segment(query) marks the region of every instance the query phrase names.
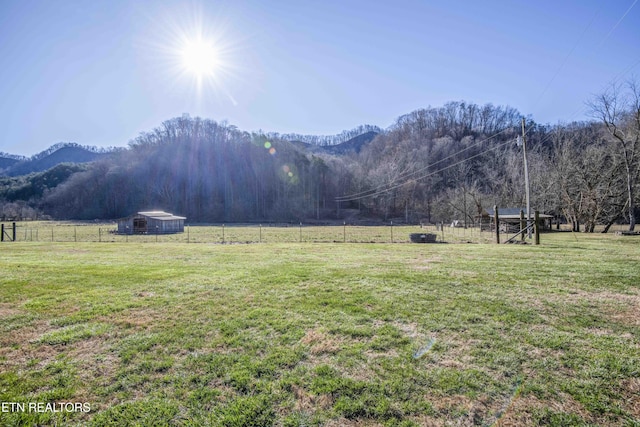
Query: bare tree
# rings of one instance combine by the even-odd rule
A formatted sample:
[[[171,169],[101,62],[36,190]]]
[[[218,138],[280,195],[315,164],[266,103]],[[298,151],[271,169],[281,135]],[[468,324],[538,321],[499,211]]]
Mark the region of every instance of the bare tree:
[[[611,138],[617,143],[624,167],[626,178],[627,201],[629,224],[629,230],[633,231],[636,223],[635,212],[635,186],[640,170],[640,163],[638,157],[638,151],[640,147],[640,88],[635,80],[630,80],[625,86],[615,85],[609,90],[591,100],[588,104],[593,115],[603,122]]]

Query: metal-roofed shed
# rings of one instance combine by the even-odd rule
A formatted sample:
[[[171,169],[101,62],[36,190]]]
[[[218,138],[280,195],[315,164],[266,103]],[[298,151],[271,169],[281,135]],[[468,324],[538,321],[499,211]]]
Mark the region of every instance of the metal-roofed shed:
[[[526,219],[526,208],[498,208],[498,212],[501,225],[504,231],[514,232],[519,230],[520,226],[520,212],[523,211]],[[494,228],[494,223],[495,213],[493,209],[484,209],[480,217],[481,230],[487,230],[492,231]],[[555,218],[551,215],[540,213],[539,216],[540,224],[543,229],[551,229],[551,221]],[[531,220],[533,220],[535,210],[531,210]]]
[[[118,234],[168,234],[184,232],[184,222],[186,218],[162,211],[143,211],[125,218],[118,220]]]

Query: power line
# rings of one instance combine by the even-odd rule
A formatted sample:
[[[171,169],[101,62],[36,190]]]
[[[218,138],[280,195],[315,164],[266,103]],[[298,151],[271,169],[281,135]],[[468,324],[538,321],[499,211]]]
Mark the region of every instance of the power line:
[[[571,56],[578,45],[583,38],[587,31],[591,26],[594,21],[600,10],[598,9],[583,30],[580,36],[576,41],[573,46],[560,65],[544,89],[540,94],[538,98],[533,105],[534,110],[535,109],[553,82],[560,73],[566,64],[570,56]]]
[[[436,165],[459,155],[509,130],[507,128],[489,137],[475,143],[453,154],[417,170],[410,172],[401,174],[397,177],[391,183],[379,186],[375,188],[344,196],[336,197],[337,202],[353,201],[377,196],[388,192],[405,184],[416,175]],[[594,21],[600,10],[597,10],[578,38],[565,58],[536,101],[534,105],[538,104],[553,82],[562,70],[584,36]],[[465,162],[510,143],[512,141],[506,141],[477,154],[447,166],[436,171],[432,172],[414,178],[412,179],[419,180],[429,177]],[[598,47],[602,45],[624,19],[639,0],[635,0],[598,45]],[[639,60],[622,73],[612,80],[614,82],[619,79],[640,63]],[[529,126],[523,136],[527,135],[533,129]],[[579,113],[579,110],[573,114],[573,117]]]
[[[623,15],[616,23],[598,45],[597,48],[599,48],[608,38],[623,20],[635,5],[638,1],[639,0],[635,0]]]
[[[506,128],[500,131],[465,148],[435,162],[427,165],[417,170],[401,174],[393,180],[395,181],[404,180],[406,181],[397,186],[404,185],[411,177],[420,173],[436,165],[459,155],[475,147],[488,141],[509,130],[511,128]],[[394,184],[390,183],[371,189],[348,195],[336,197],[336,201],[340,202],[345,201],[357,200],[363,198],[372,197],[366,193],[375,193],[378,189],[386,187]]]
[[[585,27],[579,37],[554,74],[538,97],[538,98],[533,105],[533,109],[538,105],[554,81],[560,73],[575,50],[580,42],[584,37],[587,31],[591,26],[601,10],[604,6],[604,4],[599,8],[598,8],[589,22]],[[599,49],[625,18],[636,4],[639,0],[634,0],[633,2],[620,18],[613,26],[606,35],[595,47],[594,51]],[[617,78],[627,73],[639,63],[637,62],[628,69],[622,73]],[[574,117],[580,113],[581,108],[570,116]]]
[[[370,190],[366,192],[361,192],[360,195],[354,196],[344,196],[340,198],[336,198],[336,201],[340,202],[360,200],[366,198],[379,196],[402,186],[406,184],[408,180],[404,180],[406,181],[388,186],[381,186],[376,189]],[[435,171],[423,175],[418,177],[414,178],[415,182],[437,174],[456,166],[483,155],[488,152],[495,150],[513,142],[512,140],[508,140],[469,157]],[[423,170],[445,160],[443,159],[422,169]],[[364,194],[370,191],[375,191],[371,194]]]

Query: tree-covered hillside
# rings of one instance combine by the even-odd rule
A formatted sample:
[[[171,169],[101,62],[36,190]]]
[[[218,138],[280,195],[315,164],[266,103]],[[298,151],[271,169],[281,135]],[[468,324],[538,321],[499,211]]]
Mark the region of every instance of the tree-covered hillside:
[[[115,219],[141,210],[162,209],[186,216],[190,222],[377,220],[448,222],[455,219],[470,226],[484,207],[525,207],[523,152],[515,140],[522,134],[521,113],[510,107],[451,102],[442,107],[421,109],[400,117],[388,130],[361,126],[361,132],[345,132],[351,139],[317,139],[297,135],[293,142],[278,134],[247,133],[225,123],[185,116],[165,121],[161,126],[131,141],[128,149],[116,151],[83,167],[58,167],[48,173],[59,178],[42,183],[45,175],[32,175],[4,183],[0,196],[6,203],[27,202],[30,207],[58,219]],[[601,121],[541,126],[529,118],[525,124],[525,139],[528,151],[532,207],[592,232],[596,224],[610,225],[635,213],[635,190],[639,180],[638,140],[640,132],[640,110],[629,102]],[[608,106],[602,99],[594,101],[594,111]]]

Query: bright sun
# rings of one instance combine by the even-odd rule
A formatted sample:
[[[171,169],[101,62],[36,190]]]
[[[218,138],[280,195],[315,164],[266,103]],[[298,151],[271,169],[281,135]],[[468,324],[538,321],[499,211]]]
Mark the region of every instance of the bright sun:
[[[218,52],[212,44],[203,40],[200,39],[196,40],[187,41],[184,45],[181,52],[182,56],[183,65],[186,70],[200,79],[206,76],[213,76],[219,65]]]

